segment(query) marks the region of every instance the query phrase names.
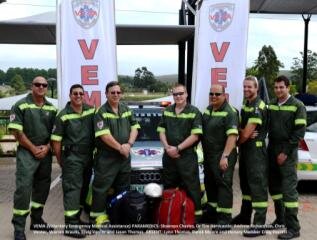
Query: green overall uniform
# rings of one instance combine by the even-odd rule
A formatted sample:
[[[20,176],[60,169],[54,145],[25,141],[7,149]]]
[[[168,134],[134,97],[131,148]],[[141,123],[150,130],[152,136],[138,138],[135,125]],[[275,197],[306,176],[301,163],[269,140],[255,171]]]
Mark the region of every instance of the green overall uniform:
[[[30,151],[19,145],[17,149],[16,158],[16,189],[14,195],[13,217],[12,222],[16,231],[24,231],[25,227],[26,218],[29,212],[30,200],[32,197],[31,204],[31,217],[34,222],[40,222],[43,212],[44,205],[47,199],[49,192],[51,180],[52,156],[50,151],[44,159],[36,159]],[[33,144],[37,146],[49,144],[50,136],[57,110],[47,99],[42,107],[37,106],[33,101],[32,94],[28,94],[26,97],[18,101],[11,109],[10,122],[8,126],[8,129],[22,131]]]
[[[265,143],[265,139],[267,134],[267,130],[268,114],[266,104],[258,97],[252,102],[245,101],[241,110],[241,128],[244,129],[249,122],[257,125],[255,130],[258,132],[258,136],[252,139],[250,138],[240,146],[240,160],[245,164],[239,167],[244,167],[247,179],[247,183],[244,182],[243,189],[243,196],[250,196],[253,210],[255,211],[253,222],[254,225],[264,225],[266,220],[266,214],[268,205],[267,182],[268,161]]]
[[[62,169],[62,183],[64,199],[64,207],[65,223],[74,224],[79,223],[79,219],[81,211],[85,203],[92,171],[93,158],[94,140],[94,115],[95,109],[85,104],[82,107],[82,113],[80,114],[74,111],[69,102],[68,102],[63,110],[58,113],[52,133],[51,140],[61,142],[62,146],[62,154],[61,156],[63,164]]]
[[[116,150],[104,143],[99,137],[103,135],[110,134],[121,144],[128,143],[130,133],[132,129],[139,129],[140,125],[135,120],[133,112],[125,105],[119,102],[118,110],[118,114],[114,113],[108,102],[107,102],[99,108],[95,114],[94,123],[97,151],[95,158],[94,168],[95,174],[93,183],[92,206],[90,217],[96,221],[94,222],[98,225],[108,222],[108,216],[106,213],[106,205],[107,193],[110,187],[114,187],[115,192],[120,192],[124,190],[129,190],[130,186],[131,160],[130,156],[127,158],[122,155]]]
[[[201,206],[200,187],[198,163],[197,156],[194,145],[179,152],[180,156],[178,159],[173,159],[168,156],[166,152],[164,152],[162,161],[163,167],[163,176],[162,174],[164,188],[169,188],[180,187],[184,188],[191,198],[192,198],[195,205],[195,215],[198,216],[202,215]],[[200,111],[195,107],[189,104],[187,104],[181,113],[177,114],[175,112],[175,103],[165,109],[163,113],[162,118],[157,129],[158,132],[165,132],[168,144],[172,146],[177,146],[181,143],[188,137],[193,134],[202,134],[202,119]]]
[[[298,100],[291,95],[286,102],[279,107],[278,102],[275,98],[269,105],[269,143],[268,147],[269,161],[269,190],[275,205],[275,210],[277,223],[281,224],[285,224],[288,230],[290,229],[296,232],[300,230],[299,222],[297,217],[298,211],[298,193],[296,188],[297,186],[297,174],[296,167],[298,159],[297,153],[299,140],[304,137],[306,126],[306,111],[304,105]],[[277,165],[277,155],[284,152],[287,156],[286,161],[281,165]]]
[[[230,224],[232,211],[233,199],[232,182],[234,169],[237,159],[237,152],[235,147],[228,156],[228,169],[223,173],[219,167],[219,163],[221,158],[229,135],[238,135],[238,126],[239,122],[238,113],[226,100],[221,107],[215,111],[214,111],[211,105],[206,109],[203,115],[203,139],[202,141],[204,153],[204,171],[205,179],[204,179],[207,195],[209,207],[210,207],[214,210],[210,213],[217,213],[217,224],[222,225]]]

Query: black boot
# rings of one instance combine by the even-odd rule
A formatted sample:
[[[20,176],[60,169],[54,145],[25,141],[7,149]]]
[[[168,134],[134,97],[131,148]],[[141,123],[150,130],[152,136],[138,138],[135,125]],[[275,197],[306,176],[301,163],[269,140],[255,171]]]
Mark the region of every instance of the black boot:
[[[64,235],[69,237],[76,238],[85,238],[86,236],[86,234],[85,234],[83,229],[78,225],[74,224],[65,224],[64,233]]]
[[[26,237],[24,231],[14,231],[14,239],[17,240],[26,240]]]
[[[251,224],[252,206],[251,201],[249,200],[242,200],[242,202],[241,209],[239,214],[233,218],[231,223],[234,225],[249,225]]]
[[[216,224],[217,222],[217,215],[216,208],[215,208],[208,204],[206,204],[205,208],[203,210],[203,214],[201,219],[201,223],[210,224]]]
[[[287,232],[283,233],[278,235],[278,239],[287,239],[285,240],[296,238],[300,236],[300,232],[299,231],[287,230]]]
[[[35,231],[51,232],[54,231],[54,228],[45,222],[42,218],[38,219],[33,219],[31,218],[30,230]]]

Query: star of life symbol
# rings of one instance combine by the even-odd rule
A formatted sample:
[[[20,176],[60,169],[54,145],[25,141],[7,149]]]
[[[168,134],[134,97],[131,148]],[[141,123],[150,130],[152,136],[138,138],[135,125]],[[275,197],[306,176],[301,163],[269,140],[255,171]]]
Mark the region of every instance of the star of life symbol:
[[[225,29],[229,27],[233,20],[234,13],[234,9],[235,5],[230,3],[223,3],[219,4],[211,5],[209,7],[209,17],[208,15],[210,26],[217,32],[221,32],[225,30]]]
[[[92,27],[96,24],[97,21],[99,16],[100,4],[99,0],[72,0],[72,7],[73,15],[77,23],[83,28],[88,29]]]
[[[104,125],[103,121],[102,120],[98,122],[97,123],[97,127],[100,129],[102,129]]]

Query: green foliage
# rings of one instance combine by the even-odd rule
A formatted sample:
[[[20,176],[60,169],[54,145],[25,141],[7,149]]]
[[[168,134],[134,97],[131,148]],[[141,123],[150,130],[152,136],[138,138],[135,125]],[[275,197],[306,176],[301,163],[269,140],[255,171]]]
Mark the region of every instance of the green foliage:
[[[307,93],[308,93],[312,94],[317,95],[317,80],[313,80],[308,83],[308,88]]]
[[[257,59],[255,62],[254,71],[257,71],[257,76],[259,80],[261,77],[265,77],[266,83],[270,97],[274,95],[273,91],[274,79],[278,76],[279,70],[280,67],[284,67],[283,63],[279,61],[276,55],[274,50],[270,45],[268,46],[264,45],[260,51]]]
[[[10,68],[6,71],[5,76],[3,82],[1,82],[1,71],[0,74],[0,83],[4,83],[5,84],[10,85],[11,79],[17,74],[21,76],[24,81],[25,87],[28,88],[30,87],[33,79],[37,76],[42,76],[48,79],[49,78],[55,78],[55,80],[57,75],[56,72],[56,68],[52,69],[44,70],[46,69],[26,68],[21,68],[18,67],[14,68]]]
[[[254,76],[258,76],[258,74],[259,76],[258,71],[255,66],[250,67],[252,68],[247,68],[246,71],[246,76],[252,76],[250,75]]]
[[[298,93],[297,86],[295,84],[291,84],[290,87],[290,94],[293,95],[297,93]]]
[[[146,68],[148,67],[143,66],[142,68],[138,68],[135,70],[134,83],[134,87],[140,89],[147,89],[151,91],[153,89],[148,89],[151,88],[151,84],[152,85],[157,81],[153,73]]]
[[[303,57],[303,52],[300,52],[301,58],[293,58],[293,64],[291,68],[292,76],[291,75],[291,80],[295,83],[302,89],[303,69],[303,61],[304,55]],[[307,53],[307,81],[308,83],[314,79],[317,79],[317,53],[310,50],[308,50]]]
[[[146,89],[150,92],[167,92],[170,87],[170,84],[159,81],[155,78],[154,74],[145,67],[144,66],[141,68],[137,68],[135,71],[135,75],[132,82],[134,90],[139,90]],[[131,84],[131,83],[130,79],[125,79],[126,84]]]
[[[12,78],[10,82],[10,86],[15,89],[15,90],[17,94],[21,94],[25,92],[26,89],[24,83],[22,76],[18,74],[17,74],[13,77]]]
[[[0,70],[0,83],[1,85],[5,83],[5,79],[6,75],[4,71]]]

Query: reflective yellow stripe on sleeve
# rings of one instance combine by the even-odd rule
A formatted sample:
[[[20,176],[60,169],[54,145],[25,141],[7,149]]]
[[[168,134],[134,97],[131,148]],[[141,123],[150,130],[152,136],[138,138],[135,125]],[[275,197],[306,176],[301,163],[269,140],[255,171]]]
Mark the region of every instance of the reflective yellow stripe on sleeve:
[[[251,196],[249,195],[242,195],[242,199],[244,200],[251,201]]]
[[[191,130],[191,134],[202,134],[202,129],[198,128],[193,129]]]
[[[67,210],[69,211],[64,211],[64,216],[70,217],[75,215],[80,211],[78,210]]]
[[[102,135],[105,135],[110,134],[110,130],[108,129],[104,130],[95,132],[95,136],[96,138]]]
[[[262,120],[259,118],[249,118],[248,121],[248,123],[253,123],[262,125],[260,124],[262,124]]]
[[[161,127],[157,127],[157,132],[161,133],[165,133],[166,129],[165,131],[165,128]]]
[[[8,129],[15,129],[21,131],[23,130],[23,126],[19,124],[13,123],[9,123],[8,125]]]
[[[226,135],[229,135],[234,134],[238,135],[238,130],[236,129],[229,129],[226,131]]]
[[[306,119],[296,119],[295,121],[295,125],[307,125],[307,123]]]
[[[51,136],[51,140],[54,141],[58,141],[58,142],[62,141],[62,136],[52,134]]]
[[[135,124],[131,126],[131,129],[140,129],[141,128],[139,124]]]
[[[39,203],[32,201],[31,200],[31,204],[30,204],[32,208],[43,208],[44,206],[44,204]]]

